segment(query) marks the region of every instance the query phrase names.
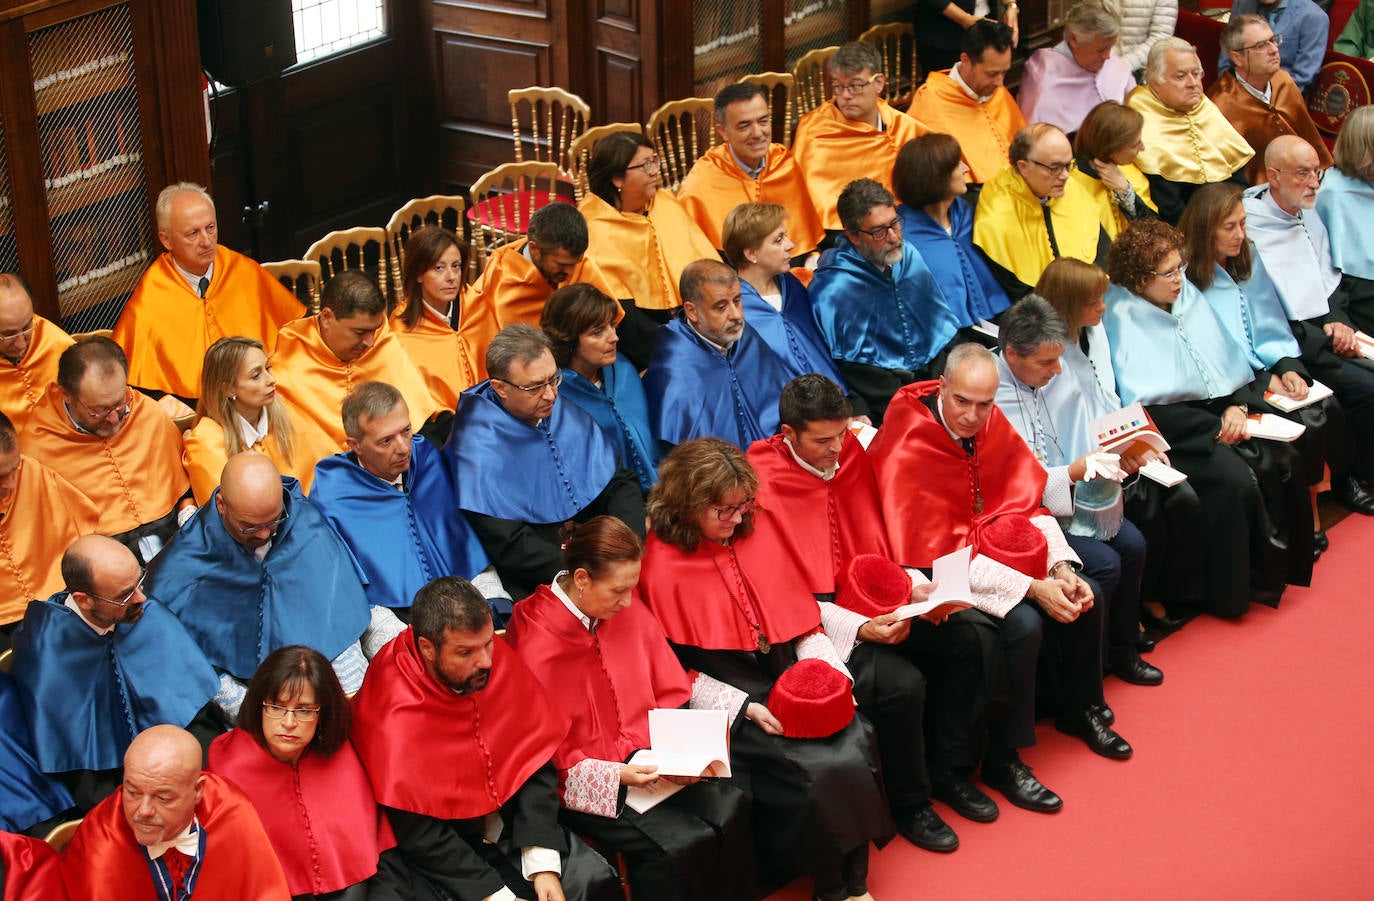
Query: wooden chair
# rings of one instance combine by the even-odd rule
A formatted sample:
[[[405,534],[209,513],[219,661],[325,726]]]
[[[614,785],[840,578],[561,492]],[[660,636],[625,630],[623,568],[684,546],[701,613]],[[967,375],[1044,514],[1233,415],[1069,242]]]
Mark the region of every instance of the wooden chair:
[[[827,69],[830,58],[839,49],[837,45],[812,50],[803,55],[795,65],[792,71],[793,79],[793,113],[798,121],[807,113],[819,106],[832,96]]]
[[[773,140],[790,147],[792,142],[793,120],[793,91],[794,77],[791,73],[766,72],[746,75],[739,79],[739,83],[755,84],[763,88],[767,93],[773,121]]]
[[[644,134],[644,127],[638,123],[611,123],[587,129],[574,141],[570,148],[570,154],[573,170],[573,185],[575,198],[578,203],[590,191],[587,177],[590,157],[597,143],[603,138],[616,132],[627,131],[639,134]]]
[[[55,827],[46,835],[44,840],[56,851],[60,853],[67,847],[78,828],[82,822],[82,818],[63,822]]]
[[[70,334],[70,337],[75,341],[79,341],[87,338],[96,337],[112,337],[113,331],[109,328],[97,329],[84,332]]]
[[[916,88],[917,64],[913,25],[907,21],[873,26],[859,35],[858,40],[874,46],[878,51],[883,61],[883,70],[887,77],[883,98],[896,107],[906,109],[910,104]]]
[[[529,161],[503,164],[479,177],[470,189],[471,204],[466,213],[471,229],[472,268],[478,273],[485,264],[487,256],[494,247],[524,235],[530,218],[535,211],[550,203],[561,202],[557,195],[559,171],[555,163]]]
[[[278,280],[307,307],[311,315],[318,313],[320,302],[321,267],[317,260],[297,260],[261,263],[263,269]]]
[[[305,255],[307,261],[316,261],[320,265],[321,285],[340,272],[351,269],[365,272],[374,277],[383,294],[387,294],[388,263],[387,232],[381,227],[358,227],[350,229],[331,232],[311,245]],[[377,249],[374,257],[369,250],[374,243]]]
[[[385,228],[388,238],[390,254],[391,282],[397,293],[397,302],[404,293],[404,287],[401,282],[404,265],[404,247],[413,232],[427,226],[437,226],[449,229],[466,244],[467,234],[465,213],[466,205],[463,197],[455,195],[432,195],[428,197],[411,200],[392,215]]]
[[[578,96],[559,88],[547,87],[530,87],[508,91],[508,100],[511,108],[513,136],[516,162],[526,161],[525,150],[527,140],[532,150],[530,160],[554,163],[565,178],[573,178],[570,151],[573,141],[585,130],[590,119],[590,108],[587,102]],[[522,130],[521,111],[526,113],[528,135]]]
[[[675,193],[698,157],[720,141],[714,127],[714,104],[711,98],[688,98],[663,104],[650,117],[646,130],[660,158],[660,184]]]

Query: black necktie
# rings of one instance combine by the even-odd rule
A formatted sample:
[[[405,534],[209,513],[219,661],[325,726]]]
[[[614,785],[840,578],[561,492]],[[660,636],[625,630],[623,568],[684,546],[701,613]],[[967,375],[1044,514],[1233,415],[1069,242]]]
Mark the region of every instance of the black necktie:
[[[210,282],[208,277],[203,276],[199,280],[198,284],[199,292],[199,296],[203,299],[206,295]]]
[[[974,440],[971,438],[961,438],[959,441],[964,450],[970,455],[974,453]]]

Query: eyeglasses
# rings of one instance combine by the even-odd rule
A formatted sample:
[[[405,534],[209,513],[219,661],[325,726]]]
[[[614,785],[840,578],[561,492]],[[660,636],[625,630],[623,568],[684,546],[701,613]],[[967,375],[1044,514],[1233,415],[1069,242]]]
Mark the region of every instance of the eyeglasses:
[[[872,240],[879,241],[885,239],[888,235],[892,235],[896,236],[902,234],[902,222],[900,218],[896,218],[887,224],[870,229],[858,229],[857,233],[869,236]]]
[[[84,593],[90,597],[110,604],[121,608],[125,607],[142,588],[146,577],[146,569],[141,567],[139,579],[135,585],[117,599],[104,597],[89,591]]]
[[[234,526],[235,530],[244,536],[252,535],[264,531],[274,531],[289,519],[289,512],[283,509],[279,518],[268,523],[256,524],[244,524]],[[227,501],[224,506],[232,512],[232,508],[229,508]]]
[[[626,171],[637,169],[643,169],[646,174],[651,176],[659,174],[661,165],[661,161],[659,157],[655,155],[638,164],[625,166]]]
[[[1321,184],[1327,171],[1323,169],[1313,169],[1304,167],[1295,169],[1288,170],[1280,169],[1276,167],[1275,171],[1279,172],[1290,171],[1300,182],[1308,182],[1315,177],[1319,184]]]
[[[307,723],[316,721],[321,713],[320,708],[289,708],[276,705],[263,701],[262,708],[263,716],[270,719],[278,720],[283,719],[290,713],[298,722]]]
[[[131,412],[131,406],[134,399],[134,393],[132,388],[126,388],[125,400],[120,404],[100,409],[92,408],[76,397],[71,398],[79,406],[94,420],[105,420],[113,413],[117,414],[117,419],[122,422]]]
[[[548,380],[531,386],[521,386],[507,380],[493,377],[492,381],[499,381],[527,394],[533,396],[541,394],[548,388],[558,389],[563,379],[562,373],[558,372]]]
[[[1180,263],[1179,265],[1171,269],[1164,271],[1152,271],[1153,277],[1181,281],[1186,271],[1186,263]]]
[[[17,340],[25,337],[31,334],[36,328],[36,322],[32,317],[27,326],[15,332],[8,332],[0,333],[0,342],[8,342]]]
[[[1277,48],[1282,45],[1284,36],[1280,33],[1274,33],[1270,38],[1258,41],[1253,44],[1239,48],[1240,51],[1245,52],[1273,47]]]
[[[864,81],[845,84],[841,83],[833,83],[832,86],[833,93],[838,96],[850,96],[859,94],[877,80],[877,76]]]
[[[1065,163],[1048,164],[1037,160],[1027,158],[1026,161],[1042,168],[1056,178],[1065,176],[1076,170],[1077,166],[1075,159]]]
[[[751,498],[739,504],[727,506],[713,506],[708,507],[719,521],[728,521],[737,514],[742,517],[750,512],[756,504],[756,498]]]

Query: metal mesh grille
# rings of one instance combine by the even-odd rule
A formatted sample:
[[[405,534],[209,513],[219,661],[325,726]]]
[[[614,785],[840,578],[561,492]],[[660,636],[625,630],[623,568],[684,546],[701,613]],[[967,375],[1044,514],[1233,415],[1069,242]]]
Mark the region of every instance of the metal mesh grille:
[[[129,10],[123,4],[32,33],[29,46],[34,84],[58,301],[64,327],[73,333],[112,326],[146,265],[153,230],[142,159],[141,133]]]
[[[711,97],[722,87],[737,80],[743,75],[764,71],[760,38],[760,24],[762,20],[762,0],[698,0],[694,4],[695,96]]]
[[[4,138],[3,127],[0,127],[0,271],[9,272],[16,272],[18,268],[17,250],[13,224],[12,205],[8,175],[8,163]]]
[[[818,48],[841,44],[848,40],[849,0],[787,0],[784,22],[786,65],[789,72],[806,52]]]
[[[296,45],[297,63],[303,63],[386,36],[384,0],[292,0]]]

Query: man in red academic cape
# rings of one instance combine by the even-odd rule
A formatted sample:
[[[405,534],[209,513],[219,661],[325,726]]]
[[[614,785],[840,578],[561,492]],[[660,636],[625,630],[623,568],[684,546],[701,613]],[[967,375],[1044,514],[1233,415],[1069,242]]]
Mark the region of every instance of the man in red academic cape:
[[[516,897],[546,901],[623,901],[617,876],[607,862],[558,825],[557,773],[551,760],[570,727],[533,674],[494,633],[488,601],[466,580],[450,575],[433,580],[415,595],[410,626],[375,655],[356,699],[352,740],[367,772],[378,802],[386,810],[405,861],[440,895],[464,901],[513,901]]]
[[[285,877],[253,805],[237,787],[219,776],[201,771],[202,750],[192,734],[174,726],[159,724],[137,735],[124,756],[125,775],[122,786],[88,813],[63,855],[63,876],[72,898],[118,901],[179,901],[192,897],[197,901],[288,901],[290,896]]]
[[[999,378],[994,356],[977,344],[962,344],[951,352],[941,379],[908,385],[895,395],[881,430],[868,449],[878,478],[884,516],[895,561],[906,566],[930,567],[935,559],[972,543],[975,555],[968,572],[975,606],[1000,619],[1010,691],[1010,708],[991,724],[981,777],[1016,806],[1039,812],[1057,812],[1063,801],[1039,782],[1020,760],[1016,750],[1034,745],[1036,664],[1046,622],[1056,631],[1061,654],[1062,703],[1055,726],[1086,741],[1093,751],[1118,760],[1130,757],[1132,747],[1109,727],[1114,719],[1102,694],[1102,611],[1094,605],[1092,589],[1075,572],[1082,564],[1065,540],[1055,519],[1040,507],[1047,475],[1032,452],[994,404]]]

